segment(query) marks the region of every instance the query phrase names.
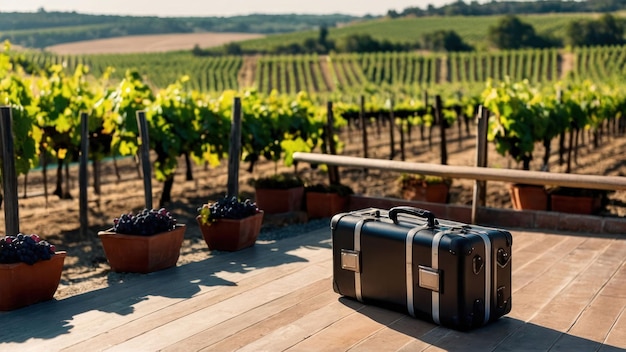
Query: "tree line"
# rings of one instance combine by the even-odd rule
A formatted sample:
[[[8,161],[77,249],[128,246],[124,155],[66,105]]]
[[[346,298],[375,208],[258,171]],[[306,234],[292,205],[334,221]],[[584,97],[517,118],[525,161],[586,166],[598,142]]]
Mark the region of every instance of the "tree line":
[[[596,0],[576,1],[554,0],[528,1],[491,1],[483,3],[473,0],[469,3],[459,0],[451,4],[445,5],[438,8],[430,4],[424,9],[417,7],[409,7],[400,12],[393,10],[389,10],[387,15],[393,18],[411,16],[421,17],[434,16],[483,16],[513,14],[543,14],[558,13],[613,12],[626,9],[626,3],[622,0]]]

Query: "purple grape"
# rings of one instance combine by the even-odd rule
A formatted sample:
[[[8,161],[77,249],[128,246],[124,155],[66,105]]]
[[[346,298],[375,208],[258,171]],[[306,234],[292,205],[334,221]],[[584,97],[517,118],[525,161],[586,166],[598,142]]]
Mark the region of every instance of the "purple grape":
[[[15,236],[7,236],[0,239],[0,263],[16,263],[23,262],[31,265],[41,260],[49,260],[55,252],[56,248],[46,241],[41,239],[38,235],[25,235],[21,233]]]
[[[150,236],[158,233],[170,231],[174,229],[176,225],[176,220],[166,209],[163,208],[159,209],[144,209],[136,214],[129,213],[123,214],[118,218],[115,218],[113,222],[113,229],[115,233],[146,236]]]

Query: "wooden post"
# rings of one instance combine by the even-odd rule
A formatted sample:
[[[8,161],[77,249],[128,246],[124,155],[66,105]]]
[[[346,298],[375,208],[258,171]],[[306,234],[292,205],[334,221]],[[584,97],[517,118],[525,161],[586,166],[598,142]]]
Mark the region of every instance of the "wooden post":
[[[405,122],[407,122],[407,119],[403,118],[401,119],[400,132],[400,146],[401,160],[404,161],[405,159],[405,137],[404,130]]]
[[[362,133],[363,153],[363,157],[366,158],[368,157],[368,148],[367,131],[365,119],[365,99],[363,95],[361,95],[360,100],[360,110],[359,119],[361,127]]]
[[[390,155],[389,160],[393,160],[395,156],[395,126],[394,106],[394,102],[392,98],[390,105],[389,120],[389,126],[390,148]]]
[[[476,141],[477,150],[476,159],[476,167],[487,167],[487,139],[488,127],[489,111],[481,105],[479,108],[477,117],[478,123]],[[471,218],[472,225],[477,223],[477,210],[478,206],[484,207],[486,203],[486,181],[475,180],[474,185]]]
[[[429,112],[429,98],[428,91],[425,90],[423,94],[423,98],[425,109],[425,114],[428,114]],[[424,142],[425,136],[424,137],[425,132],[425,126],[423,122],[422,123],[420,126],[420,140]]]
[[[149,137],[146,118],[145,111],[141,110],[136,112],[137,124],[139,133],[140,153],[140,158],[143,176],[145,204],[145,208],[152,209],[152,203],[151,172],[150,154]]]
[[[239,172],[241,149],[241,123],[242,118],[241,113],[241,101],[239,97],[234,97],[233,102],[231,125],[230,141],[229,146],[228,172],[227,191],[228,197],[238,197],[239,193]]]
[[[83,238],[87,238],[88,224],[88,185],[87,178],[88,180],[89,143],[88,114],[82,111],[80,115],[81,125],[81,149],[79,169],[79,207],[80,229],[80,236]]]
[[[328,147],[330,155],[336,155],[336,150],[334,130],[334,122],[333,107],[333,103],[329,101],[327,104],[327,112],[326,139],[327,139],[326,143]],[[338,170],[338,166],[334,165],[328,165],[329,183],[335,185],[340,184],[340,176]]]
[[[2,155],[2,180],[4,195],[5,223],[5,235],[17,235],[19,232],[19,212],[18,199],[17,180],[14,156],[14,145],[12,123],[12,117],[11,108],[3,105],[0,109],[0,139]]]
[[[444,118],[443,111],[443,106],[441,96],[437,94],[435,101],[435,108],[436,120],[440,127],[440,138],[441,160],[441,165],[447,165],[447,151],[446,128],[446,122]]]

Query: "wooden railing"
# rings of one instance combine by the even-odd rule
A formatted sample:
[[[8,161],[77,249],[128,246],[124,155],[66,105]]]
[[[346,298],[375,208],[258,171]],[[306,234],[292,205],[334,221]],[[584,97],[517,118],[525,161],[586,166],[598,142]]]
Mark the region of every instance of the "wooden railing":
[[[544,185],[605,190],[626,190],[626,177],[616,176],[607,176],[575,174],[520,170],[465,166],[456,166],[389,160],[345,156],[311,153],[296,152],[293,157],[296,161],[356,168],[377,169],[407,173],[421,174],[463,179],[472,179],[476,181],[494,181],[540,185]],[[474,195],[472,205],[472,214],[476,214],[477,187],[474,187]],[[474,215],[471,221],[475,221]]]

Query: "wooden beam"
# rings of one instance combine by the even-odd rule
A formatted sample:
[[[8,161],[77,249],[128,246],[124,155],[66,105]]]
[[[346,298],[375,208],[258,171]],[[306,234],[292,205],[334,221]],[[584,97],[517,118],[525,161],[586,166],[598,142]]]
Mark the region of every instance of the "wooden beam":
[[[454,178],[531,184],[540,185],[547,185],[605,190],[626,190],[626,177],[572,174],[506,169],[500,169],[466,166],[458,166],[399,161],[345,156],[334,156],[312,153],[295,152],[294,160],[313,163],[342,166],[347,167],[381,169],[397,172],[416,173]]]

